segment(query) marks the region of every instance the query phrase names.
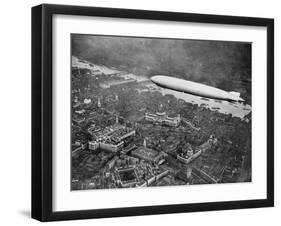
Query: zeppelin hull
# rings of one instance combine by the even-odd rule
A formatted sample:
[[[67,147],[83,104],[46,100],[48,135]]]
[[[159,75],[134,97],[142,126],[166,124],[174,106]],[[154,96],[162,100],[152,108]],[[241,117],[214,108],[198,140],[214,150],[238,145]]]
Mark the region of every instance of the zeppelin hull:
[[[185,80],[177,78],[167,76],[163,76],[159,75],[160,76],[155,76],[151,77],[151,81],[161,87],[170,89],[198,96],[203,97],[222,100],[235,101],[243,101],[243,99],[239,97],[235,96],[228,92],[220,89],[203,84]]]

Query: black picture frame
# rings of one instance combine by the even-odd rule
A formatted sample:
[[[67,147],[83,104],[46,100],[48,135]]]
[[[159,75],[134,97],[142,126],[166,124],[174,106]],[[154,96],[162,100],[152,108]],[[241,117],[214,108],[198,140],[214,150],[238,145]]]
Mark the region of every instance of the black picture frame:
[[[171,12],[151,11],[111,8],[105,8],[43,4],[32,8],[32,218],[43,221],[71,220],[75,219],[98,218],[130,216],[140,215],[161,214],[202,211],[221,210],[266,207],[270,207],[274,206],[274,20],[266,18],[240,17],[234,16],[209,15]],[[119,18],[157,20],[220,24],[256,26],[267,28],[267,198],[254,200],[217,202],[186,204],[177,204],[153,206],[84,210],[79,210],[56,212],[52,210],[52,129],[53,117],[52,119],[53,104],[52,100],[53,96],[52,62],[52,19],[54,14],[90,16]]]

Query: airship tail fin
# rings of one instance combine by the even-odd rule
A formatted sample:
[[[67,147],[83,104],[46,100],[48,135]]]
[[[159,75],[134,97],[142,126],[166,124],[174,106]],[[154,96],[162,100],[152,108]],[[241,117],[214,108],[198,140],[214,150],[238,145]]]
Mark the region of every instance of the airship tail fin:
[[[228,93],[230,93],[230,94],[236,97],[240,97],[240,93],[238,92],[232,91]]]

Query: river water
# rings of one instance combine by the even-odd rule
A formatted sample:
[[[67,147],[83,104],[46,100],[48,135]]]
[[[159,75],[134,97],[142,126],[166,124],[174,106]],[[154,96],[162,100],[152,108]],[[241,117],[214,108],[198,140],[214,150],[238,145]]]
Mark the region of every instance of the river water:
[[[197,104],[209,109],[215,111],[226,114],[232,114],[232,116],[238,117],[242,119],[244,116],[251,112],[252,109],[250,105],[241,103],[230,102],[226,101],[220,101],[211,99],[203,98],[189,94],[159,87],[150,81],[147,77],[124,72],[104,66],[100,65],[96,65],[92,64],[93,66],[86,62],[87,61],[81,62],[77,57],[72,57],[72,67],[86,68],[95,71],[98,73],[102,73],[108,75],[113,74],[117,74],[125,79],[133,79],[138,82],[142,82],[142,87],[146,87],[138,90],[139,92],[150,91],[158,91],[163,95],[170,94],[177,98],[193,104]]]

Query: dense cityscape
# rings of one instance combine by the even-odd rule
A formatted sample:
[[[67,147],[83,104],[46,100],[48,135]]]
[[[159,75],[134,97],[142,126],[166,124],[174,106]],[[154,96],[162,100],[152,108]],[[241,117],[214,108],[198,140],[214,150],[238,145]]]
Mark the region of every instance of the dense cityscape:
[[[135,75],[127,72],[92,64],[88,61],[72,56],[72,63],[72,151],[72,165],[71,188],[73,190],[118,188],[183,185],[224,183],[251,182],[251,111],[249,106],[201,98],[201,105],[195,101],[187,101],[172,94],[161,92],[162,88],[157,87],[150,82],[149,78]],[[241,109],[245,114],[239,117],[230,113],[221,112],[220,106],[226,105],[234,109]],[[211,107],[211,103],[216,104],[216,107]]]

